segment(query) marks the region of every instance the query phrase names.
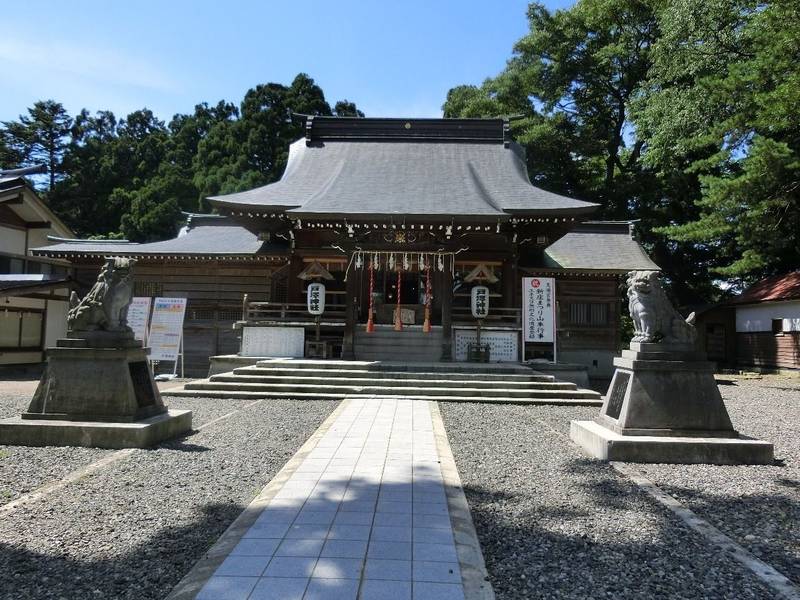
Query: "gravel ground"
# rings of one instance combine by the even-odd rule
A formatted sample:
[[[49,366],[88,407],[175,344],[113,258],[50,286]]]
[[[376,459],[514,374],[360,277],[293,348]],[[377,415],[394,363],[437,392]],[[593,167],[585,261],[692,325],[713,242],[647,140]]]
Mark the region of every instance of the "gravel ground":
[[[718,466],[700,465],[690,468],[674,465],[636,465],[644,475],[754,554],[800,585],[800,380],[774,377],[757,380],[723,377],[720,387],[735,428],[743,434],[773,442],[777,466]]]
[[[52,480],[60,479],[72,471],[99,459],[114,451],[101,449],[64,447],[38,448],[0,445],[0,505],[12,501]],[[7,392],[6,382],[0,382],[3,387],[0,393],[0,419],[17,416],[28,407],[32,393],[20,393],[19,386],[14,386],[13,393]]]
[[[442,403],[441,410],[487,563],[490,577],[498,598],[772,598],[776,596],[749,571],[716,550],[609,465],[588,459],[568,438],[569,420],[593,418],[597,408],[530,407]],[[721,386],[735,425],[744,433],[772,440],[786,467],[727,467],[696,465],[638,465],[646,475],[749,548],[797,582],[797,543],[800,502],[797,465],[800,461],[800,425],[797,386],[768,379]]]
[[[151,450],[141,450],[37,502],[24,505],[0,517],[0,599],[79,598],[161,599],[166,595],[337,405],[333,402],[270,400],[247,407],[251,400],[166,399],[171,408],[193,409],[195,427],[238,408],[238,413],[184,439],[167,443]],[[57,478],[112,451],[65,448],[25,448],[1,446],[0,481],[15,494]],[[17,414],[28,399],[0,393],[0,414]]]

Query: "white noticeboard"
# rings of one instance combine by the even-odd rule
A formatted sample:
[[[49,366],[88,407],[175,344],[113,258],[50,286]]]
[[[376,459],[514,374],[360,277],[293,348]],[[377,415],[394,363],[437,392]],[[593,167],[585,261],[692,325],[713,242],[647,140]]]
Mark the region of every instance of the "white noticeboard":
[[[555,353],[555,278],[541,278],[527,277],[522,279],[523,331],[523,342],[554,343],[554,355]]]
[[[166,298],[156,297],[154,302],[149,334],[149,342],[151,349],[150,359],[154,361],[178,361],[182,339],[183,323],[187,298]]]
[[[135,339],[142,341],[146,345],[147,341],[146,339],[150,315],[150,310],[152,298],[148,297],[134,297],[128,308],[127,319],[128,326],[133,330]]]

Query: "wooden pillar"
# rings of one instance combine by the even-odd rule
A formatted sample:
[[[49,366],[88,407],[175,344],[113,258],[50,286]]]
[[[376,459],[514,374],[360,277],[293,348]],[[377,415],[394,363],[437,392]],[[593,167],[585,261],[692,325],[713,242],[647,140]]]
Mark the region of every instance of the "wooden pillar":
[[[303,263],[301,258],[295,254],[290,257],[287,284],[287,303],[296,303],[304,301],[300,296],[302,291],[302,281],[297,277],[303,269]]]
[[[510,257],[503,260],[502,271],[503,305],[504,308],[515,308],[516,284],[516,278],[515,257]]]
[[[444,272],[442,273],[440,290],[439,294],[441,298],[441,315],[442,337],[442,352],[441,361],[448,362],[452,360],[452,313],[453,291],[453,280],[451,266],[446,258]],[[451,256],[449,260],[455,260]]]
[[[354,341],[359,298],[358,276],[359,272],[355,268],[351,268],[345,283],[346,297],[346,302],[345,325],[343,337],[342,354],[342,359],[347,360],[354,360],[355,356],[354,351]]]

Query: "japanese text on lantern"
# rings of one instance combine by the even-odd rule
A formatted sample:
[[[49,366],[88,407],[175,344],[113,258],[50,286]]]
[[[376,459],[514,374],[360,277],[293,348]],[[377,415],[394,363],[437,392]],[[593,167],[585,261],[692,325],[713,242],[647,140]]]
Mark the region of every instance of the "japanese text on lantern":
[[[523,278],[523,337],[526,342],[552,343],[554,339],[555,291],[555,282],[553,278]]]
[[[307,306],[308,312],[312,315],[320,315],[324,312],[325,304],[325,286],[320,283],[312,283],[308,285],[307,296]]]

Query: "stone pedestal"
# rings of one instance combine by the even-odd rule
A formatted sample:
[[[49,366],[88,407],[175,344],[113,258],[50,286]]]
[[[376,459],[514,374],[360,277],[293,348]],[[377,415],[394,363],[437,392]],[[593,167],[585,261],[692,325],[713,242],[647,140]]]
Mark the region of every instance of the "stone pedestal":
[[[88,332],[92,335],[59,340],[56,347],[47,349],[47,362],[44,373],[28,409],[19,418],[0,420],[0,444],[41,446],[46,445],[70,445],[111,448],[132,447],[146,447],[191,430],[191,411],[168,411],[155,384],[147,359],[148,350],[131,337],[103,332]],[[103,346],[112,343],[114,347]]]
[[[638,462],[741,464],[769,464],[773,462],[773,447],[770,443],[743,437],[734,430],[713,376],[713,365],[690,344],[631,343],[630,349],[614,360],[616,370],[599,416],[593,421],[572,421],[570,437],[594,456],[601,459]]]

